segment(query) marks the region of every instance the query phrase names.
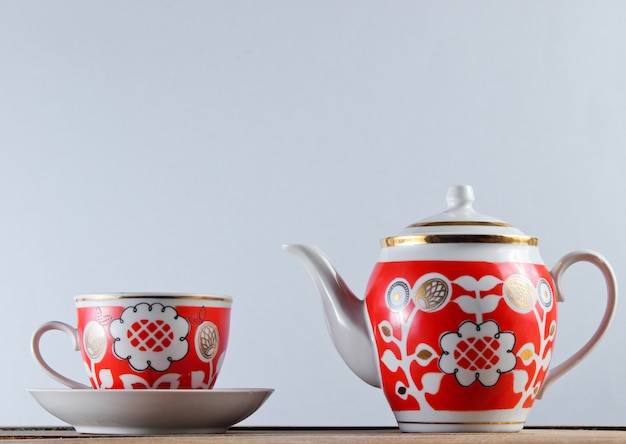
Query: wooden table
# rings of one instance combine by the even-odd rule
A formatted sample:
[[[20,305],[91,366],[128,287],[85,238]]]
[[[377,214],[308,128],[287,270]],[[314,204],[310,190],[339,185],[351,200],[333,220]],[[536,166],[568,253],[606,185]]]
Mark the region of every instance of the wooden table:
[[[399,443],[504,443],[508,444],[523,443],[626,443],[626,428],[589,427],[553,428],[527,428],[518,433],[432,434],[403,434],[396,428],[340,428],[234,427],[224,434],[210,435],[179,435],[135,436],[93,435],[78,434],[72,428],[0,428],[0,441],[5,442],[24,443],[35,442],[41,444],[68,441],[74,444],[88,443],[93,444],[118,444],[122,443],[155,444],[182,443],[190,444],[207,442],[223,444],[256,443],[277,443],[281,444],[314,442],[319,443],[356,443],[360,444]]]

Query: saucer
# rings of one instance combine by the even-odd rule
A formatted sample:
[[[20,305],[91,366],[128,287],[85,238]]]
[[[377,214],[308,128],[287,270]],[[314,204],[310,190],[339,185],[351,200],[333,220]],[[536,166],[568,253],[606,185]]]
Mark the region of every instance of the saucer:
[[[227,429],[251,415],[267,400],[274,389],[251,389],[172,390],[104,390],[82,389],[53,389],[45,390],[33,389],[27,390],[43,408],[58,418],[74,427],[78,433],[144,435],[148,434],[217,433],[224,433]]]

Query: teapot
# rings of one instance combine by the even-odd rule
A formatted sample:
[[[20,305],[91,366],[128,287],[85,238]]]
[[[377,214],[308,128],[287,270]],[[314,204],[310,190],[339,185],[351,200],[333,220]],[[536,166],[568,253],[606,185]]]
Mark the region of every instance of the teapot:
[[[616,279],[609,263],[593,251],[578,251],[566,254],[549,272],[540,257],[537,239],[498,219],[480,214],[473,209],[474,193],[471,185],[450,186],[447,196],[448,210],[406,227],[400,234],[382,239],[382,248],[362,299],[355,296],[324,254],[316,247],[298,244],[284,245],[284,249],[298,258],[312,277],[321,296],[329,333],[338,352],[353,372],[370,385],[382,388],[402,432],[514,432],[522,429],[535,399],[540,399],[549,385],[584,359],[603,336],[612,319],[617,299]],[[603,317],[594,334],[576,353],[554,368],[549,368],[557,329],[557,302],[564,301],[560,283],[563,273],[573,264],[581,261],[590,263],[599,269],[606,283],[606,306]]]

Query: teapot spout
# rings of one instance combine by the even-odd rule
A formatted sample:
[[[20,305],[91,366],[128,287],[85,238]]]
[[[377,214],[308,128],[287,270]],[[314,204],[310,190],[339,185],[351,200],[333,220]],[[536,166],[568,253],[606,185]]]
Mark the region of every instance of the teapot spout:
[[[373,386],[377,387],[381,386],[376,353],[364,301],[354,295],[323,253],[315,247],[311,246],[294,244],[292,245],[283,245],[283,249],[297,257],[305,267],[314,281],[322,299],[326,322],[332,340],[338,352],[352,371],[364,381]]]

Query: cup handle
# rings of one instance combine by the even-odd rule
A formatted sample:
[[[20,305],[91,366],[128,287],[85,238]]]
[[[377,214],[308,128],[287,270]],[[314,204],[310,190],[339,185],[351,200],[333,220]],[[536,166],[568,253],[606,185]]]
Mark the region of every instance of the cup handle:
[[[91,387],[68,378],[62,375],[50,367],[42,356],[40,349],[40,341],[42,337],[47,331],[54,330],[59,330],[69,335],[72,341],[73,347],[75,351],[81,350],[80,349],[77,330],[71,326],[63,322],[55,321],[51,321],[44,324],[37,329],[33,335],[31,343],[31,348],[34,358],[42,367],[47,374],[57,381],[73,389],[91,389]]]
[[[597,267],[601,272],[606,283],[607,301],[603,317],[598,327],[592,336],[579,350],[566,360],[549,371],[539,392],[537,398],[541,399],[546,389],[556,380],[583,360],[589,354],[605,333],[611,322],[616,307],[617,299],[617,285],[615,276],[611,267],[607,261],[599,254],[591,251],[584,250],[569,253],[560,259],[550,272],[553,278],[559,302],[564,302],[563,294],[560,288],[560,281],[563,274],[570,266],[578,262],[588,262]]]

